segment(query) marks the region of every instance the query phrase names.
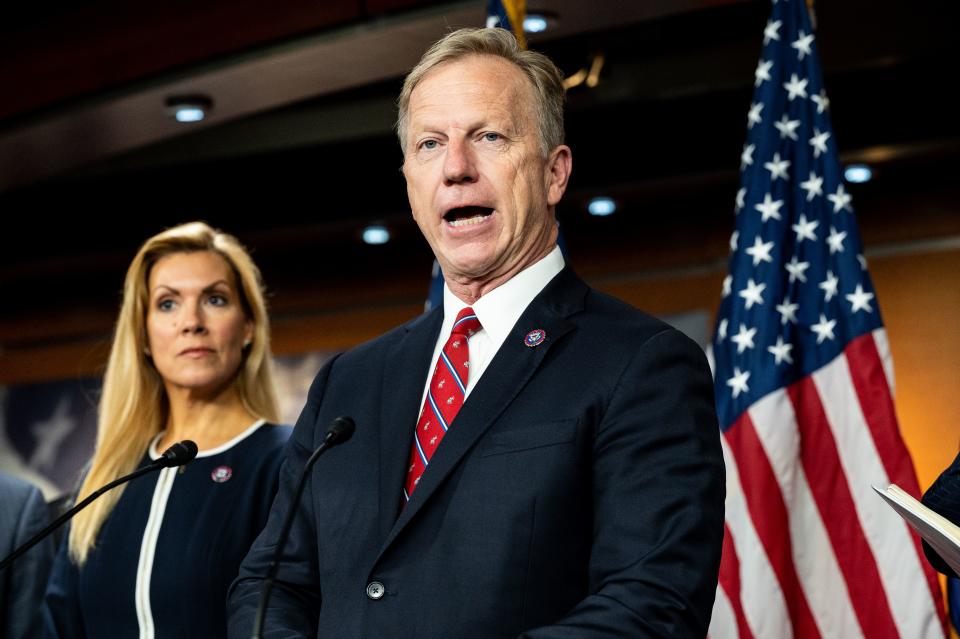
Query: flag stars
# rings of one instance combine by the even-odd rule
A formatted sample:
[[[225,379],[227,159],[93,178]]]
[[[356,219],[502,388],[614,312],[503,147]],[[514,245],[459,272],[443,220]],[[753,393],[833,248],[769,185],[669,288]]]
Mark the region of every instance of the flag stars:
[[[815,197],[823,195],[823,178],[816,175],[812,170],[808,180],[800,183],[800,187],[807,192],[806,197],[806,201],[808,202],[812,201]]]
[[[739,231],[735,229],[730,236],[729,245],[731,252],[735,252],[738,247]]]
[[[752,129],[754,125],[762,123],[762,119],[761,112],[765,105],[762,103],[752,103],[748,115],[748,130]]]
[[[791,74],[791,78],[790,81],[783,84],[784,89],[786,89],[788,93],[788,100],[792,102],[796,97],[807,98],[806,87],[809,81],[807,78],[800,79],[796,74]]]
[[[771,174],[771,182],[775,182],[779,178],[786,180],[790,179],[787,170],[792,162],[785,160],[781,160],[779,152],[775,152],[771,161],[764,164],[764,166]]]
[[[827,239],[829,247],[830,254],[841,253],[844,251],[843,242],[847,236],[847,231],[837,231],[834,227],[830,226],[830,234]]]
[[[835,193],[827,196],[828,200],[833,203],[833,212],[838,213],[845,209],[852,212],[851,202],[852,196],[846,192],[843,184],[839,184]]]
[[[762,262],[773,262],[770,252],[774,246],[774,241],[763,242],[759,234],[755,239],[753,246],[744,251],[753,258],[753,266],[756,267]]]
[[[811,34],[807,34],[802,30],[800,30],[798,39],[790,44],[791,47],[796,49],[798,53],[798,59],[802,61],[805,55],[812,55],[811,46],[814,40],[814,36]]]
[[[830,136],[830,132],[820,132],[818,128],[814,127],[814,135],[809,139],[809,143],[813,148],[814,158],[819,158],[821,154],[826,153],[827,149],[826,143]]]
[[[785,297],[782,304],[776,305],[776,310],[781,316],[781,325],[785,325],[788,321],[795,324],[797,323],[796,313],[799,307],[798,303],[791,303],[789,297]]]
[[[757,332],[757,328],[751,328],[749,329],[741,322],[739,332],[735,335],[731,336],[731,341],[737,344],[737,353],[741,354],[748,348],[752,349],[754,346],[753,338]]]
[[[767,351],[774,355],[775,359],[775,364],[779,365],[784,362],[790,364],[794,363],[789,352],[794,348],[792,344],[784,342],[782,336],[778,336],[776,344],[772,346],[767,347]]]
[[[834,340],[835,336],[833,330],[836,325],[836,320],[827,320],[824,314],[821,313],[819,322],[811,326],[811,330],[817,334],[817,344],[822,344],[826,339]]]
[[[771,194],[769,192],[764,195],[764,201],[755,205],[755,209],[761,213],[762,217],[762,222],[765,222],[772,218],[772,219],[781,220],[781,216],[779,212],[780,207],[784,204],[784,200],[772,200]]]
[[[789,274],[789,282],[792,283],[797,280],[804,284],[806,281],[805,271],[810,267],[810,262],[800,262],[797,256],[793,256],[790,262],[784,265]]]
[[[764,81],[771,81],[770,71],[773,65],[773,61],[760,60],[755,71],[755,87],[759,87]]]
[[[718,343],[722,343],[726,339],[727,335],[728,325],[729,323],[727,318],[723,318],[719,323],[717,331],[718,339]]]
[[[865,292],[861,284],[857,284],[856,288],[854,293],[845,295],[846,299],[852,304],[851,313],[855,313],[862,310],[868,313],[872,313],[873,310],[871,306],[870,302],[875,296],[873,293]]]
[[[822,114],[825,110],[829,108],[830,102],[826,94],[825,90],[821,90],[818,95],[814,95],[810,98],[817,106],[817,113]]]
[[[805,214],[801,214],[797,223],[791,227],[796,234],[797,243],[800,244],[805,239],[815,242],[817,240],[815,230],[819,224],[818,220],[808,221]]]
[[[736,197],[736,202],[735,213],[738,215],[745,205],[745,198],[747,191],[746,187],[741,187],[738,191]]]
[[[829,269],[827,272],[827,278],[817,286],[824,291],[825,297],[825,302],[829,302],[832,298],[838,294],[838,286],[839,280]]]
[[[775,122],[774,126],[780,133],[781,140],[788,137],[795,141],[799,140],[796,130],[801,124],[801,120],[791,120],[785,112],[780,121]]]
[[[748,279],[747,287],[739,291],[737,294],[745,300],[745,306],[748,311],[755,304],[762,306],[763,304],[762,294],[766,287],[766,284],[762,283],[755,283],[753,279]]]
[[[749,392],[749,387],[747,383],[750,376],[750,371],[742,371],[738,368],[734,366],[734,376],[727,380],[726,384],[732,388],[732,398],[737,398],[740,394]]]
[[[741,156],[741,169],[742,169],[753,164],[753,159],[752,155],[755,149],[755,145],[751,144],[747,145],[745,143]]]
[[[857,258],[861,268],[861,270],[866,271],[868,267],[867,261],[864,255],[858,253]]]
[[[766,45],[771,41],[780,41],[779,30],[782,25],[782,21],[778,20],[774,21],[769,19],[764,30],[763,44]]]
[[[728,275],[724,279],[722,287],[722,297],[724,298],[728,296],[732,291],[732,283],[733,279],[732,275]]]

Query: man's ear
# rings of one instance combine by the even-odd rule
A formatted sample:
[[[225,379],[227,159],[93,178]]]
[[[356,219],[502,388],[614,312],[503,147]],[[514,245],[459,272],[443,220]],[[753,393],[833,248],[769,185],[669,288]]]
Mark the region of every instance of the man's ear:
[[[565,145],[559,145],[552,150],[547,161],[547,201],[549,206],[554,206],[559,203],[566,189],[572,168],[572,156],[570,148]]]

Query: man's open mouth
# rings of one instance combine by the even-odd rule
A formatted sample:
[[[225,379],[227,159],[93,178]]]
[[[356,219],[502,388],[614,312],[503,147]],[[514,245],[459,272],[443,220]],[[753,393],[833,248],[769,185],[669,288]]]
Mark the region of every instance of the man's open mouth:
[[[477,206],[466,206],[462,207],[453,208],[444,215],[444,220],[454,227],[463,227],[478,224],[482,222],[494,212],[492,208]]]

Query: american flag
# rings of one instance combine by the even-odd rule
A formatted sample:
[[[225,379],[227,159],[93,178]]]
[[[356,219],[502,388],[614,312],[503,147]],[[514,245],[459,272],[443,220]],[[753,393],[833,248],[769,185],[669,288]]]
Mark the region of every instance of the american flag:
[[[893,375],[889,348],[860,241],[850,195],[844,186],[810,17],[804,0],[775,0],[763,36],[763,53],[755,72],[755,90],[747,121],[748,134],[741,158],[741,186],[736,197],[736,228],[731,237],[730,274],[725,278],[712,348],[717,404],[727,471],[726,526],[717,598],[710,630],[711,637],[785,638],[790,637],[945,637],[946,627],[939,582],[924,560],[918,539],[870,487],[895,483],[916,497],[920,491],[910,456],[899,433],[893,402]]]

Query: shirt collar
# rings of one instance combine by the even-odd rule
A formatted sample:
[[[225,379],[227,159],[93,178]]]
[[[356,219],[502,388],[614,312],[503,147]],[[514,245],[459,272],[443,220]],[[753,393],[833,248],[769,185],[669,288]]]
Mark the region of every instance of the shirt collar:
[[[472,306],[483,328],[488,334],[493,343],[501,345],[526,308],[540,292],[565,266],[565,261],[559,247],[555,246],[553,250],[543,258],[525,269],[503,284],[482,296]],[[444,288],[444,320],[440,335],[448,335],[459,311],[468,306],[453,294],[445,283]]]

